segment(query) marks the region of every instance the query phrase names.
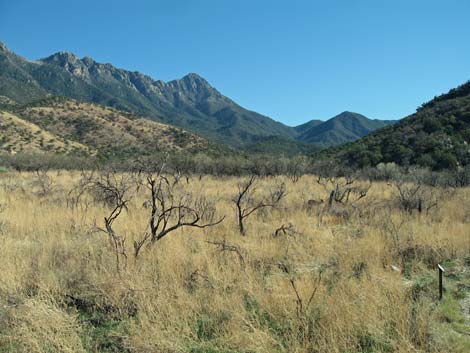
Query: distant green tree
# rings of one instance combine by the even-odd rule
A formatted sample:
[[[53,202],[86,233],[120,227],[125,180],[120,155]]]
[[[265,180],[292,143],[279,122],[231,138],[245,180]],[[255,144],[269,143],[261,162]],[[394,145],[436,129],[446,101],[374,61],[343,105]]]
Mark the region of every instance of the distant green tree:
[[[446,169],[456,169],[458,165],[458,161],[454,155],[448,152],[443,152],[437,151],[434,158],[436,162],[435,167],[435,169],[439,170]]]

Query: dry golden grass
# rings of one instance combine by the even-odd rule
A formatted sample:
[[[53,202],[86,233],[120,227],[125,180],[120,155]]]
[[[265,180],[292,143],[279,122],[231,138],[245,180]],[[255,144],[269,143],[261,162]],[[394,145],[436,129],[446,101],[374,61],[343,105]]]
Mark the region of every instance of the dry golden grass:
[[[91,155],[96,153],[87,147],[75,141],[68,141],[54,134],[42,129],[38,126],[32,123],[22,119],[10,113],[0,111],[0,131],[2,131],[2,138],[0,141],[0,150],[5,150],[10,153],[27,152],[40,152],[51,151],[68,154],[72,151],[77,151]]]
[[[79,173],[53,172],[54,190],[45,196],[35,193],[34,174],[2,174],[0,178],[0,352],[283,352],[467,352],[470,345],[461,317],[452,320],[451,310],[436,303],[435,263],[447,261],[462,269],[469,265],[470,243],[470,189],[463,189],[453,192],[439,190],[440,204],[427,215],[405,214],[394,206],[394,187],[383,183],[374,183],[367,196],[358,203],[361,212],[353,212],[345,219],[328,213],[319,218],[320,210],[308,210],[304,207],[308,199],[326,198],[327,192],[310,176],[304,176],[296,184],[283,177],[262,179],[258,189],[266,189],[278,179],[286,182],[288,195],[279,209],[259,211],[246,220],[247,235],[243,237],[238,232],[232,199],[237,192],[238,178],[217,178],[209,176],[180,183],[181,192],[187,189],[215,200],[218,214],[227,216],[221,225],[205,229],[183,228],[145,249],[136,262],[129,256],[127,269],[118,275],[106,234],[94,231],[93,223],[101,226],[110,209],[94,203],[73,209],[67,207],[66,194],[78,181]],[[141,193],[130,202],[129,209],[116,222],[116,231],[125,237],[130,255],[134,237],[139,237],[146,229],[150,211],[142,207],[145,195]],[[244,263],[235,252],[222,251],[207,241],[225,241],[240,248]],[[274,236],[275,229],[291,222],[296,234]],[[294,286],[302,302],[301,309]]]
[[[176,151],[194,148],[203,148],[207,146],[208,141],[196,135],[175,127],[142,118],[107,107],[68,99],[57,101],[45,101],[44,106],[24,107],[17,112],[20,116],[47,131],[69,141],[77,141],[87,146],[93,151],[106,149],[115,145],[116,149],[132,146],[143,151],[158,148],[163,148]]]

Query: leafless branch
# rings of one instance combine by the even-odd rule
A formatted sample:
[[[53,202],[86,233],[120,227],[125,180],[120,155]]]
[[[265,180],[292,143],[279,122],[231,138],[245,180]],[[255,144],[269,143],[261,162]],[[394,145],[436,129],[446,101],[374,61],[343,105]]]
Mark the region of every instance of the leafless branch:
[[[271,208],[276,207],[285,196],[286,192],[285,184],[283,183],[276,185],[276,187],[270,191],[269,195],[263,195],[256,197],[255,193],[257,177],[256,175],[252,175],[247,181],[238,185],[238,194],[233,200],[236,206],[238,219],[238,222],[240,234],[245,235],[244,219],[246,218],[255,212],[263,208]]]
[[[237,255],[239,259],[240,265],[243,268],[245,268],[245,260],[241,249],[238,245],[234,245],[229,243],[224,239],[223,241],[207,241],[207,243],[211,244],[216,245],[219,251],[223,252],[227,251],[229,252],[233,252]]]

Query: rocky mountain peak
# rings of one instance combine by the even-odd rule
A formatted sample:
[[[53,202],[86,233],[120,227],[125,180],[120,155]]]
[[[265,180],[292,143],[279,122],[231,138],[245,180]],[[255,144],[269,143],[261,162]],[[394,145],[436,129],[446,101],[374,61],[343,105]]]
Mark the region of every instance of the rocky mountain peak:
[[[9,53],[10,51],[4,43],[0,41],[0,52],[4,52]]]
[[[214,97],[222,97],[222,95],[214,88],[203,78],[197,74],[193,73],[190,73],[180,79],[171,81],[167,83],[168,87],[171,87],[171,89],[181,92],[196,99],[203,97],[213,96]]]
[[[88,69],[87,67],[78,56],[70,52],[62,51],[41,60],[42,62],[59,66],[66,70],[74,76],[84,78],[88,77]]]
[[[48,62],[53,62],[61,65],[62,67],[64,64],[71,63],[75,63],[78,61],[80,61],[79,57],[74,54],[70,52],[64,51],[60,51],[46,58],[41,60],[41,61]]]
[[[182,78],[182,80],[190,82],[194,82],[207,83],[207,81],[199,75],[195,73],[190,73],[186,75]]]
[[[83,57],[81,61],[87,66],[91,66],[95,64],[96,63],[91,57],[87,56],[86,56],[84,57]]]
[[[169,84],[171,84],[176,85],[184,88],[187,90],[197,90],[201,88],[208,87],[210,87],[209,83],[203,78],[200,76],[194,73],[189,73],[182,78],[178,80],[170,81]]]

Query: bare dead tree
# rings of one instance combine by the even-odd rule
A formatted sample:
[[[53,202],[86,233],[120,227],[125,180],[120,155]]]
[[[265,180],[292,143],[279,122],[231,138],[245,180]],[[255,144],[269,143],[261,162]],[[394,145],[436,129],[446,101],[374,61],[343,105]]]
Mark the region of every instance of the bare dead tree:
[[[80,178],[77,184],[71,189],[69,191],[67,195],[66,201],[69,208],[74,209],[80,206],[84,196],[89,190],[95,181],[95,172],[93,171],[87,172],[89,171],[82,170],[80,173]],[[88,202],[83,207],[85,211],[88,209]]]
[[[402,181],[394,182],[398,193],[398,201],[399,207],[410,214],[411,214],[416,210],[420,214],[425,212],[427,215],[432,208],[437,207],[438,199],[437,190],[429,186],[424,185],[419,181],[412,183],[406,183]]]
[[[112,227],[114,222],[119,216],[123,210],[126,206],[127,200],[120,200],[113,210],[109,216],[104,218],[106,230],[112,243],[114,250],[116,258],[116,267],[118,272],[122,271],[121,270],[121,264],[120,257],[124,258],[124,270],[127,265],[127,255],[125,243],[125,237],[117,235]]]
[[[128,174],[123,174],[112,171],[108,171],[103,173],[93,180],[93,181],[89,186],[91,193],[95,202],[103,204],[104,206],[113,207],[121,201],[120,199],[123,195],[127,195],[134,185],[133,182],[132,176]]]
[[[48,173],[48,169],[44,168],[45,169],[38,169],[35,171],[36,177],[33,181],[32,184],[33,187],[37,188],[37,190],[35,194],[40,197],[44,197],[49,195],[53,192],[54,188],[53,185],[53,181],[51,177]]]
[[[290,178],[291,180],[294,184],[298,182],[300,179],[302,175],[299,172],[298,174],[298,170],[294,169],[290,175]]]
[[[203,197],[195,197],[176,188],[177,183],[163,175],[164,163],[159,170],[156,174],[144,173],[140,171],[133,174],[121,174],[110,172],[95,176],[86,176],[78,188],[78,199],[88,192],[93,196],[96,202],[104,203],[103,205],[111,208],[110,214],[104,218],[104,228],[94,227],[100,231],[108,234],[115,254],[117,271],[120,272],[126,268],[127,263],[126,238],[115,230],[113,226],[116,221],[128,207],[130,200],[135,193],[142,189],[148,193],[149,198],[144,204],[150,213],[147,229],[141,237],[134,240],[134,258],[137,259],[144,245],[152,245],[177,229],[185,227],[192,227],[201,229],[217,225],[223,221],[224,217],[216,219],[214,204]]]
[[[127,210],[127,206],[132,196],[131,192],[133,185],[131,177],[127,174],[119,174],[112,171],[108,171],[97,174],[94,172],[88,172],[82,171],[80,181],[68,192],[67,203],[69,207],[74,208],[79,207],[83,200],[88,194],[95,202],[103,204],[104,207],[110,208],[110,214],[104,217],[104,229],[94,224],[94,229],[108,235],[108,239],[114,254],[116,263],[116,270],[119,274],[127,268],[127,261],[128,257],[126,247],[126,237],[118,233],[114,228],[114,224],[124,210]],[[85,208],[88,208],[88,200],[85,200],[86,204]]]
[[[292,223],[289,223],[287,226],[283,224],[283,225],[276,229],[273,235],[276,238],[281,236],[285,236],[294,237],[299,234],[295,227]]]
[[[272,208],[277,206],[286,194],[285,184],[281,183],[275,186],[275,188],[270,191],[268,195],[264,195],[256,196],[255,192],[257,177],[256,175],[252,175],[247,181],[238,185],[238,194],[233,200],[236,206],[237,212],[239,230],[240,234],[245,235],[244,219],[260,209],[267,208]]]
[[[308,297],[302,298],[297,287],[295,271],[287,265],[283,263],[278,263],[278,268],[283,272],[289,277],[289,282],[294,293],[296,298],[296,308],[297,318],[305,320],[307,318],[309,309],[317,292],[322,279],[322,276],[325,269],[321,265],[318,271],[318,273],[315,279],[314,279],[312,288]]]
[[[382,225],[382,231],[387,240],[391,240],[394,249],[396,253],[399,253],[400,247],[401,236],[403,231],[403,228],[406,223],[406,218],[402,218],[398,220],[394,220],[391,216],[391,207],[389,210],[389,217],[386,217]]]
[[[400,207],[411,214],[415,209],[419,210],[419,213],[421,213],[422,206],[422,202],[419,197],[419,192],[422,187],[421,183],[415,184],[411,184],[407,186],[405,183],[400,181],[395,183],[395,186],[398,192],[398,196],[399,202]]]
[[[319,200],[309,199],[304,207],[309,211],[316,208],[317,207],[321,206],[324,202],[324,200],[322,199]]]
[[[95,228],[107,234],[115,256],[116,262],[116,269],[119,274],[126,269],[128,256],[127,257],[126,244],[125,245],[126,240],[125,236],[119,234],[114,230],[113,225],[114,223],[124,210],[127,210],[127,205],[129,201],[129,197],[128,193],[131,187],[126,176],[123,175],[119,176],[109,172],[104,175],[102,175],[92,183],[89,185],[95,193],[99,193],[99,200],[104,196],[103,201],[106,205],[111,207],[112,209],[109,215],[104,217],[105,229],[97,227]]]
[[[305,157],[297,157],[293,159],[292,159],[290,163],[288,163],[288,169],[287,173],[293,183],[297,183],[305,172],[307,161]]]
[[[231,252],[235,253],[238,257],[240,264],[243,270],[245,267],[245,260],[243,255],[240,246],[228,243],[225,239],[222,241],[207,241],[207,243],[212,244],[216,246],[220,252]]]
[[[348,176],[341,178],[332,177],[330,176],[326,177],[318,176],[317,183],[323,186],[323,188],[327,191],[329,195],[328,200],[328,207],[331,208],[333,203],[348,204],[354,204],[361,199],[367,196],[367,194],[371,187],[371,183],[370,180],[367,186],[363,186],[358,184],[358,177]]]
[[[182,227],[192,227],[201,229],[217,225],[223,221],[225,216],[215,220],[215,207],[211,202],[202,197],[195,198],[189,194],[177,195],[174,188],[177,183],[171,183],[161,172],[155,176],[150,174],[145,177],[144,186],[149,191],[150,197],[147,202],[147,206],[150,211],[148,230],[144,233],[143,237],[134,241],[134,255],[136,259],[145,244],[153,244],[166,236],[170,233]]]
[[[181,179],[182,175],[180,170],[176,169],[173,174],[173,186],[174,186],[179,183],[180,179]]]

